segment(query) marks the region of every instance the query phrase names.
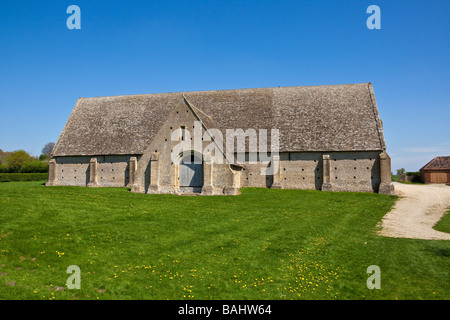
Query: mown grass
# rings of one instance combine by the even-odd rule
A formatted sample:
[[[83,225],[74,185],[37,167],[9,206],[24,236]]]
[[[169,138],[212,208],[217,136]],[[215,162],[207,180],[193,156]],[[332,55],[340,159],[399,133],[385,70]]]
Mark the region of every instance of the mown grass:
[[[450,207],[449,210],[434,227],[436,230],[444,232],[450,233]]]
[[[450,299],[449,273],[450,267],[450,241],[432,241],[386,238],[377,235],[377,225],[397,199],[392,196],[364,193],[339,193],[299,190],[243,189],[240,196],[186,196],[134,194],[123,188],[46,187],[40,182],[12,182],[0,184],[0,299],[323,299]],[[68,290],[66,268],[75,264],[81,269],[81,289]],[[381,289],[369,290],[366,285],[369,265],[378,265],[381,271]]]

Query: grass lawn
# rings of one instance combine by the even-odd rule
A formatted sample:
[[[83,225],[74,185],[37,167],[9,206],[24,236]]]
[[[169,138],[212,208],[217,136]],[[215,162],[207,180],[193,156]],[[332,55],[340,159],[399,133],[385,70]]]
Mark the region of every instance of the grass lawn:
[[[450,241],[431,241],[387,238],[376,235],[377,225],[396,200],[393,196],[364,193],[339,193],[301,190],[242,189],[240,196],[186,196],[134,194],[123,188],[46,187],[40,182],[8,182],[0,184],[0,299],[323,299],[450,299]],[[66,269],[71,265],[78,265],[81,271],[81,289],[68,290]],[[369,290],[366,285],[369,265],[378,265],[381,273],[381,289]]]
[[[450,233],[450,209],[434,227],[436,230],[444,232]]]

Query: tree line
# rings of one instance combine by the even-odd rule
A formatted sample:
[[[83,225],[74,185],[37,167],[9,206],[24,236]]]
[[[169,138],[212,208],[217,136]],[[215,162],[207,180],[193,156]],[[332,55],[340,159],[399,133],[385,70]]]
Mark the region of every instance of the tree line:
[[[52,142],[45,144],[41,151],[41,155],[37,158],[32,156],[24,150],[18,150],[11,152],[6,152],[0,149],[0,173],[43,173],[48,172],[48,160],[50,159],[52,150],[55,144]]]

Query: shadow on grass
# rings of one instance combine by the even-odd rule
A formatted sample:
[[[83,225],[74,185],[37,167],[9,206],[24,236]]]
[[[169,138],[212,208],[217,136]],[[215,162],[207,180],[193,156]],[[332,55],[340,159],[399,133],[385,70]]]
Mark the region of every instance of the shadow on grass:
[[[446,248],[430,247],[426,247],[425,250],[436,255],[436,256],[443,257],[450,257],[450,249]]]
[[[439,256],[448,257],[450,257],[450,250],[446,249],[438,249],[434,250],[434,253]]]

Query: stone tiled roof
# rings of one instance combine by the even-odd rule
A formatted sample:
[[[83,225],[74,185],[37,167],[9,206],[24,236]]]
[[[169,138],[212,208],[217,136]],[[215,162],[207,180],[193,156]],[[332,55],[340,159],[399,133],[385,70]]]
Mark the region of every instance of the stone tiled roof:
[[[422,166],[421,170],[449,170],[450,168],[450,156],[438,156],[434,158],[428,163],[423,167]]]
[[[159,130],[173,108],[185,98],[187,102],[206,126],[215,126],[224,133],[228,129],[268,129],[278,129],[280,133],[280,151],[352,151],[385,150],[385,145],[381,121],[379,117],[372,86],[369,82],[362,84],[318,86],[264,88],[191,92],[84,98],[78,100],[54,149],[54,156],[89,155],[142,154]]]

